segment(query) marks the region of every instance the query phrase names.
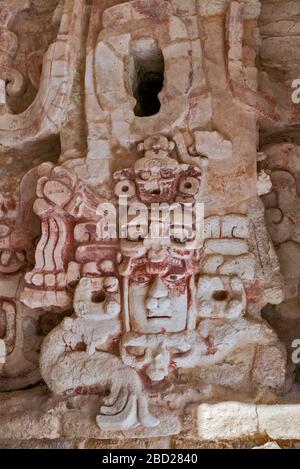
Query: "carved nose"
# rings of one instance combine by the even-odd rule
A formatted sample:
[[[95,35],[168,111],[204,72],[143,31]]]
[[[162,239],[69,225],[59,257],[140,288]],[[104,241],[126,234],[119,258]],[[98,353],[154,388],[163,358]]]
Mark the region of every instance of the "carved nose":
[[[147,308],[151,311],[156,311],[160,310],[161,313],[166,312],[170,305],[170,301],[168,297],[169,292],[164,284],[161,279],[157,278],[149,290],[147,299],[146,304]]]
[[[155,298],[151,298],[151,297],[147,299],[146,304],[147,308],[151,310],[157,309],[158,307],[158,300]]]
[[[152,285],[149,291],[148,296],[149,299],[153,298],[156,299],[167,298],[169,293],[168,289],[160,278],[157,278],[153,284]]]
[[[161,381],[168,375],[168,371],[170,360],[170,353],[164,348],[162,348],[154,354],[152,362],[148,368],[147,369],[146,373],[152,382],[153,381]]]
[[[155,313],[156,315],[159,311],[161,314],[165,314],[170,306],[171,302],[170,302],[169,298],[159,298],[161,299],[153,298],[149,298],[151,299],[147,299],[146,304],[147,308],[150,310],[149,315],[150,316],[151,316],[150,312],[157,312]]]
[[[152,176],[151,180],[145,182],[144,186],[146,190],[151,192],[155,191],[159,191],[160,190],[159,179],[158,181],[158,176],[152,175]]]

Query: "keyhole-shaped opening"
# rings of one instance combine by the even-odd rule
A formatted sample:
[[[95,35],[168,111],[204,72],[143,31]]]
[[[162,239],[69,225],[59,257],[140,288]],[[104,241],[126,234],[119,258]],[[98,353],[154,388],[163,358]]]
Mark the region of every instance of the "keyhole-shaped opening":
[[[135,115],[139,117],[143,117],[155,115],[159,112],[161,105],[158,96],[163,87],[164,81],[164,60],[162,52],[156,41],[151,38],[145,38],[132,43],[130,49],[130,78],[132,91],[133,95],[137,102],[134,111]]]

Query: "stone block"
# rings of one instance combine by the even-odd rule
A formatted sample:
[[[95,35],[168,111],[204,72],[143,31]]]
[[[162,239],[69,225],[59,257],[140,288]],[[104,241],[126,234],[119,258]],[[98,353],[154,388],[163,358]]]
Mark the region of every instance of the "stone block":
[[[201,440],[230,440],[247,437],[257,434],[258,423],[256,411],[256,406],[253,404],[248,404],[237,402],[223,402],[215,404],[201,404],[198,408],[198,435]]]
[[[266,434],[272,439],[285,440],[300,440],[300,404],[288,404],[284,405],[261,405],[257,406],[258,426],[259,433]]]

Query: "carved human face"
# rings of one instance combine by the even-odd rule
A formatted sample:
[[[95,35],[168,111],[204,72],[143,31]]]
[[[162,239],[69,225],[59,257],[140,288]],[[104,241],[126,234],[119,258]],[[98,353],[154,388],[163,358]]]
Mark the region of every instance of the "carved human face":
[[[195,342],[194,333],[187,333],[185,332],[177,334],[139,334],[134,332],[130,332],[125,334],[122,338],[121,356],[124,363],[131,367],[144,372],[149,379],[153,382],[157,382],[161,381],[168,376],[172,369],[179,367],[185,368],[189,367],[194,354],[200,355],[204,351],[200,342],[195,348]]]
[[[147,334],[182,331],[186,328],[188,305],[188,281],[189,277],[184,265],[180,260],[174,259],[168,259],[170,260],[157,263],[143,260],[135,266],[129,280],[129,307],[131,327],[134,331]]]
[[[162,381],[167,375],[168,377],[171,360],[171,350],[168,346],[168,336],[159,335],[153,335],[149,336],[145,335],[140,335],[133,333],[129,333],[122,338],[122,344],[121,353],[124,363],[136,369],[144,370],[149,379],[154,382]]]
[[[139,198],[142,202],[149,203],[168,202],[172,201],[177,189],[178,178],[180,173],[180,166],[177,161],[168,157],[169,150],[166,148],[162,148],[161,145],[153,145],[152,148],[147,149],[145,153],[145,157],[137,161],[135,168],[136,181]]]
[[[158,165],[156,166],[139,172],[136,179],[139,197],[143,202],[153,203],[157,203],[161,201],[167,202],[171,201],[176,191],[177,178],[173,171],[166,168],[162,168]]]

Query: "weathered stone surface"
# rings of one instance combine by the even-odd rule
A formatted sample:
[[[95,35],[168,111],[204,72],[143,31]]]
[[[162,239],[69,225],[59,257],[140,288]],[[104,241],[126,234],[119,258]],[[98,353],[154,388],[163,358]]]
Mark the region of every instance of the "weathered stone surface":
[[[101,440],[89,439],[85,440],[81,447],[85,449],[113,449],[122,447],[128,449],[170,449],[171,438],[160,438],[158,439],[136,439],[120,441],[121,440]]]
[[[270,443],[265,443],[264,445],[257,447],[252,448],[254,449],[281,449],[281,447],[275,442],[268,442]]]
[[[230,0],[197,0],[199,11],[201,15],[206,16],[212,16],[220,14],[225,13],[230,4]],[[242,4],[245,9],[245,17],[248,19],[256,18],[260,15],[261,3],[257,0],[238,0],[238,2]]]
[[[288,405],[277,406],[279,405],[261,406],[257,406],[258,424],[259,433],[265,433],[273,439],[292,440],[298,440],[300,436],[300,405],[292,405],[286,404]]]
[[[0,445],[1,449],[76,449],[81,447],[80,441],[72,440],[65,440],[60,438],[52,440],[48,439],[32,439],[28,440],[16,439],[5,439],[0,440]]]
[[[294,36],[292,37],[278,37],[268,38],[264,40],[263,47],[262,57],[263,63],[267,66],[271,66],[275,68],[287,69],[290,63],[296,63],[298,59],[299,55],[300,47],[300,36]]]
[[[210,159],[226,159],[232,157],[232,144],[230,141],[226,141],[218,132],[196,132],[195,135],[196,140],[195,147],[197,151]]]
[[[200,439],[207,440],[230,440],[255,435],[258,429],[258,421],[255,405],[235,402],[224,402],[222,403],[207,405],[209,404],[201,404],[198,408],[198,435]]]
[[[230,440],[267,434],[269,438],[280,440],[298,440],[300,436],[299,419],[299,404],[273,405],[264,405],[246,404],[235,402],[223,402],[216,404],[201,404],[198,408],[198,434],[200,439],[213,441],[216,440]]]

